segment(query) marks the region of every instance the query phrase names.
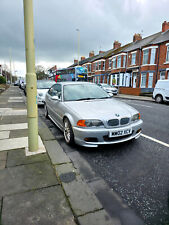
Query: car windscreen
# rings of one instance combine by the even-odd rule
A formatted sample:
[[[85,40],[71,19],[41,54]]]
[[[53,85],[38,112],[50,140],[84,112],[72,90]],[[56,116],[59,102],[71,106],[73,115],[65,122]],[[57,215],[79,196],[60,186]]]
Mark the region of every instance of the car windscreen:
[[[37,89],[48,89],[54,84],[56,83],[53,81],[40,81],[38,82],[37,83]]]
[[[64,101],[74,101],[87,100],[94,99],[109,98],[110,96],[102,89],[96,85],[94,84],[77,84],[75,85],[71,84],[69,85],[64,85],[63,91],[63,95]]]

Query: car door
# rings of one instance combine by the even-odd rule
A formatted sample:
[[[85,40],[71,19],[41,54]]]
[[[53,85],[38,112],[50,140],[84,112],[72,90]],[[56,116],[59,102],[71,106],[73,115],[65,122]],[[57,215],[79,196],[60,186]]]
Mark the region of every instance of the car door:
[[[58,96],[59,99],[58,100],[54,99],[51,98],[50,104],[51,104],[52,117],[56,124],[62,129],[63,124],[62,120],[63,122],[63,117],[62,106],[63,102],[62,104],[62,99],[61,84],[55,84],[53,87],[53,96]]]

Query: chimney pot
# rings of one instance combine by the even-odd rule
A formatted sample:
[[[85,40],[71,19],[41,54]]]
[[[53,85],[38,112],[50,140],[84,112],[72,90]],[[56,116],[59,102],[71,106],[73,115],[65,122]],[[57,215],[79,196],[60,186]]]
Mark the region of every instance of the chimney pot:
[[[117,41],[114,41],[113,45],[113,49],[116,49],[121,47],[121,43]]]
[[[94,55],[94,51],[90,51],[92,52],[89,52],[89,57],[93,57]]]
[[[164,21],[162,25],[162,32],[164,32],[168,30],[169,28],[169,22]]]
[[[133,37],[133,42],[140,41],[138,40],[142,40],[142,38],[141,34],[137,33],[138,34],[135,33]]]

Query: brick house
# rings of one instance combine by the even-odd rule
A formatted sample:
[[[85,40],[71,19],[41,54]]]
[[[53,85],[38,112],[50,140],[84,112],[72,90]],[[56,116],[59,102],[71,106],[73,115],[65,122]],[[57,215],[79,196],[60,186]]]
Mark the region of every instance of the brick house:
[[[146,93],[152,93],[156,83],[158,79],[169,79],[169,22],[164,21],[162,25],[162,31],[144,38],[139,34],[134,34],[133,38],[133,42],[123,46],[118,41],[114,41],[113,48],[105,52],[101,51],[95,56],[93,51],[89,53],[89,58],[81,58],[79,64],[88,68],[88,73],[89,81],[100,83],[107,83],[117,85],[120,89],[120,93],[129,94],[140,95]]]

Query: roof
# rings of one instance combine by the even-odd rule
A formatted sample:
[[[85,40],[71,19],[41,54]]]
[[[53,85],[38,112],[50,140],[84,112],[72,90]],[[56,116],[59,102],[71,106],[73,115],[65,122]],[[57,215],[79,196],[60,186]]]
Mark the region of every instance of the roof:
[[[135,41],[137,42],[132,42],[129,47],[124,50],[127,52],[132,51],[143,47],[144,46],[148,45],[155,39],[160,36],[161,32],[159,32],[157,33],[152,35],[142,39],[143,40]]]
[[[162,43],[168,41],[169,41],[169,30],[168,30],[164,32],[161,32],[159,36],[155,39],[150,42],[150,44],[157,44]]]

